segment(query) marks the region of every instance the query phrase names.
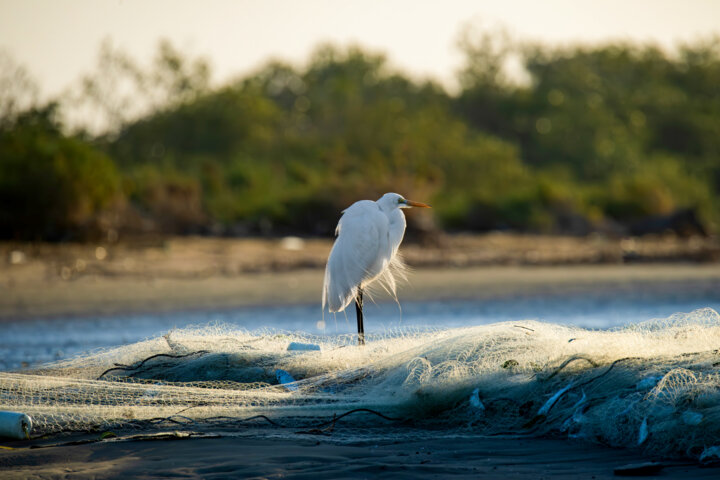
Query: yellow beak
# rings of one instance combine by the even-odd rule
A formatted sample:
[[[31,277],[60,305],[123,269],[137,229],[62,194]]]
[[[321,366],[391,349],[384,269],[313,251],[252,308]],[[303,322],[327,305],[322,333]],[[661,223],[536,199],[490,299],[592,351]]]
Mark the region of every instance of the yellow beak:
[[[406,200],[406,205],[413,207],[426,208],[432,208],[431,206],[423,203],[409,200]]]

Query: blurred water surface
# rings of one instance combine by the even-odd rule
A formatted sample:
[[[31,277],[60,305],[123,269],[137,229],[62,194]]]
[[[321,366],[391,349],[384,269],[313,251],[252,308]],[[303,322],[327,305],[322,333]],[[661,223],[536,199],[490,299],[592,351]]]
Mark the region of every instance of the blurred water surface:
[[[424,327],[447,328],[526,319],[597,329],[605,329],[707,307],[720,311],[720,293],[711,285],[698,284],[688,288],[649,285],[632,291],[601,289],[583,292],[527,295],[508,295],[495,299],[470,300],[404,301],[400,305],[391,302],[365,303],[365,328],[367,333],[380,333],[396,329]],[[252,307],[220,311],[182,311],[178,312],[105,316],[27,319],[3,322],[0,340],[0,370],[11,370],[65,358],[93,350],[127,344],[166,333],[174,328],[222,324],[249,330],[268,329],[335,335],[355,332],[355,311],[350,307],[346,313],[322,315],[319,303],[303,305]],[[324,319],[325,329],[320,328]]]

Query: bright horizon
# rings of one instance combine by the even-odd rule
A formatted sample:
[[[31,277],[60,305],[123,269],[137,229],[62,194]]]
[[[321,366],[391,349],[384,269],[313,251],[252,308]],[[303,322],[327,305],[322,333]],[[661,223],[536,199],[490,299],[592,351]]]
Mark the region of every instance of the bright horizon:
[[[651,0],[588,2],[568,0],[499,2],[458,0],[419,4],[410,0],[381,1],[369,0],[339,4],[328,0],[309,0],[302,2],[271,0],[259,2],[218,0],[203,3],[180,0],[68,0],[52,2],[40,0],[0,0],[0,47],[26,68],[39,84],[43,98],[56,95],[76,83],[83,74],[93,71],[101,42],[106,39],[144,64],[151,60],[160,39],[166,38],[191,56],[202,56],[209,60],[216,85],[249,73],[273,58],[301,65],[316,46],[325,42],[341,45],[358,44],[365,48],[386,53],[391,64],[417,78],[434,78],[451,89],[455,84],[455,75],[463,60],[456,43],[463,26],[471,23],[489,27],[504,26],[515,38],[557,45],[574,43],[593,44],[615,41],[654,43],[668,50],[679,43],[705,38],[720,33],[720,1],[696,0],[679,3],[671,0]]]

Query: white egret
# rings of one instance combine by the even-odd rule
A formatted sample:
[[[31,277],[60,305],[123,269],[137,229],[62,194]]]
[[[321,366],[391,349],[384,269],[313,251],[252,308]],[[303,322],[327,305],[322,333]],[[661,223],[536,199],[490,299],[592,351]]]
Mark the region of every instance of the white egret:
[[[412,207],[431,208],[423,203],[408,200],[396,193],[386,193],[378,201],[364,200],[358,201],[343,211],[335,232],[337,237],[329,256],[325,272],[322,300],[323,310],[327,304],[330,313],[343,311],[354,299],[356,307],[359,345],[364,345],[363,304],[363,289],[376,280],[384,280],[386,289],[395,295],[396,282],[393,274],[402,268],[402,263],[397,253],[406,228],[406,219],[400,209]]]

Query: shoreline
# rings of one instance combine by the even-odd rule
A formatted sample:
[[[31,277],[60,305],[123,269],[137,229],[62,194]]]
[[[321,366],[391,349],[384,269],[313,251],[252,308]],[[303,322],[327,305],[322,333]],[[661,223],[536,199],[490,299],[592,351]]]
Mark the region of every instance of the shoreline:
[[[67,281],[45,276],[37,269],[26,269],[25,274],[0,279],[0,286],[4,286],[0,301],[0,322],[34,318],[149,313],[163,313],[188,310],[221,310],[272,305],[313,304],[320,306],[323,273],[322,269],[306,269],[267,273],[243,273],[230,276],[214,275],[202,278],[136,278],[131,275],[113,276],[87,274]],[[720,292],[720,264],[664,263],[643,264],[612,264],[557,266],[491,266],[456,268],[447,267],[410,269],[407,282],[401,282],[397,289],[400,301],[490,299],[510,295],[553,295],[598,290],[643,292],[647,288],[671,291],[701,289]],[[385,293],[374,296],[378,303],[391,300]]]

